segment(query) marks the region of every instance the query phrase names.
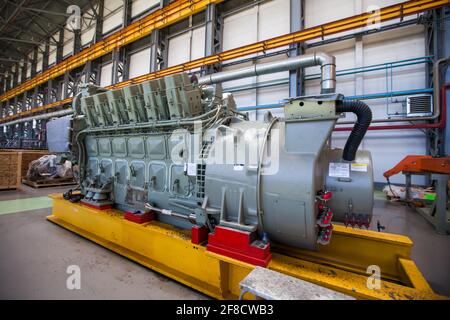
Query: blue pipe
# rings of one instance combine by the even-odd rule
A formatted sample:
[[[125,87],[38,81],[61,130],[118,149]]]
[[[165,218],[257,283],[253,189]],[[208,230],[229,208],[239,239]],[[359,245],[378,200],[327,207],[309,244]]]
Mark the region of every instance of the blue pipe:
[[[382,70],[391,69],[413,65],[425,63],[432,61],[433,56],[425,56],[423,57],[413,58],[394,62],[390,62],[381,64],[377,64],[369,66],[346,69],[341,70],[337,71],[336,76],[343,76],[361,73],[366,72],[370,72]],[[272,81],[262,82],[258,84],[251,84],[237,87],[233,87],[225,90],[225,91],[230,93],[269,87],[271,86],[284,85],[289,83],[289,78]],[[305,76],[305,80],[309,81],[310,80],[319,79],[321,74],[313,74],[311,75]]]
[[[390,97],[410,95],[428,93],[433,93],[433,89],[429,88],[424,89],[408,90],[383,93],[379,93],[363,95],[353,96],[344,97],[345,100],[363,100],[376,99]],[[275,104],[271,104],[252,106],[237,107],[237,111],[250,111],[262,109],[271,109],[284,107],[284,103],[279,103]]]

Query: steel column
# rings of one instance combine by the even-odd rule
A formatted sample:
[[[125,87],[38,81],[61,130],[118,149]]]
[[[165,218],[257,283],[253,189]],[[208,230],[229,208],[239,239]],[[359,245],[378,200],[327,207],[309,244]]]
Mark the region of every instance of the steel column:
[[[49,61],[50,44],[50,40],[47,40],[47,42],[45,44],[43,56],[42,71],[44,71],[48,69]]]
[[[21,73],[22,71],[21,79],[21,83],[25,82],[26,80],[27,74],[27,70],[29,67],[28,62],[28,58],[25,58],[23,63],[22,66]]]
[[[37,72],[36,73],[37,65],[38,51],[38,47],[34,47],[36,48],[33,51],[33,57],[31,63],[31,72],[30,77],[32,78],[36,76]]]
[[[74,39],[73,50],[74,54],[76,54],[81,51],[81,29],[75,29],[74,31],[73,29]]]
[[[56,64],[60,63],[63,59],[63,54],[64,36],[64,30],[62,27],[59,32],[59,37],[58,41],[56,45]]]
[[[124,47],[120,47],[122,48],[115,48],[112,52],[112,83],[115,84],[128,79],[128,67],[127,62],[126,51]]]
[[[305,0],[290,0],[290,33],[304,30],[304,16]],[[289,71],[289,97],[295,97],[304,95],[304,74],[303,67],[295,70]],[[301,55],[303,55],[305,51],[305,46],[303,42],[301,43],[292,44],[288,47],[290,48],[289,55],[291,57]]]
[[[222,51],[222,40],[223,24],[223,20],[222,16],[218,12],[217,5],[213,3],[207,6],[205,14],[206,18],[205,27],[205,56],[213,55]],[[221,70],[221,66],[220,62],[215,64],[202,67],[202,74],[210,74]]]
[[[160,30],[156,29],[154,30],[153,30],[150,36],[150,72],[154,72],[158,70],[159,70],[159,63],[161,58],[160,51],[160,45],[159,47],[160,39]]]
[[[13,66],[14,70],[12,74],[12,80],[13,78],[12,86],[13,88],[17,86],[18,84],[18,76],[19,72],[18,68],[18,64],[16,64]]]
[[[96,17],[95,28],[94,43],[96,43],[101,40],[102,40],[103,18],[104,4],[104,0],[98,0],[97,4],[98,4],[97,8],[95,9],[93,8]]]
[[[123,0],[123,24],[122,22],[123,27],[128,27],[126,26],[130,25],[132,18],[131,20],[132,7],[131,9],[132,1],[130,0]]]

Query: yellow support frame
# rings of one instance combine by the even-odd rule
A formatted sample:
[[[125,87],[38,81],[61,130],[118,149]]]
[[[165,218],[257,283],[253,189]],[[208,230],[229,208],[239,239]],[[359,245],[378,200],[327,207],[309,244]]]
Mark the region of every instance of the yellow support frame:
[[[229,50],[221,53],[198,59],[161,70],[118,83],[107,87],[109,89],[114,89],[123,87],[172,74],[191,70],[199,67],[222,62],[256,53],[264,52],[271,49],[319,38],[351,30],[368,26],[375,22],[383,22],[423,12],[450,4],[450,0],[412,0],[395,5],[381,8],[379,12],[361,14],[340,20],[288,34],[252,44]],[[72,98],[67,99],[26,111],[0,119],[0,123],[8,122],[16,118],[25,116],[62,105],[70,103]],[[27,85],[29,81],[36,81],[32,79],[12,90],[9,91],[0,97],[0,101],[4,101],[37,85],[38,84]],[[49,73],[46,79],[38,83],[42,83],[61,74],[55,70],[50,72],[58,65],[46,71],[42,75]],[[81,65],[91,58],[80,58],[76,55],[66,60],[74,59],[77,66]],[[201,11],[202,3],[206,6],[206,4],[211,2],[218,3],[225,0],[211,0],[207,1],[199,1],[195,10]],[[131,37],[129,42],[114,40],[115,45],[120,46],[132,42]],[[182,14],[172,16],[175,21],[182,19]],[[109,46],[103,45],[109,50],[113,44]],[[28,87],[24,90],[20,89],[25,85]],[[107,42],[110,37],[99,43]],[[104,51],[101,49],[98,56]],[[80,53],[90,49],[91,48],[87,48]],[[61,64],[66,63],[65,59]],[[92,58],[97,58],[94,54]],[[105,51],[104,54],[111,51]]]
[[[47,219],[90,240],[205,294],[218,299],[237,299],[240,293],[238,284],[255,266],[206,251],[205,246],[192,244],[190,240],[190,231],[177,229],[171,226],[155,221],[140,225],[123,219],[123,212],[114,209],[101,211],[67,201],[60,195],[51,195],[53,202],[52,214]],[[334,230],[332,242],[318,253],[285,248],[274,248],[273,257],[267,268],[304,280],[362,299],[405,299],[409,300],[422,299],[446,299],[434,293],[410,257],[412,243],[409,238],[399,235],[351,229],[336,225]],[[368,275],[365,271],[369,265],[378,265],[381,269],[382,277],[380,289],[368,289],[367,284]]]

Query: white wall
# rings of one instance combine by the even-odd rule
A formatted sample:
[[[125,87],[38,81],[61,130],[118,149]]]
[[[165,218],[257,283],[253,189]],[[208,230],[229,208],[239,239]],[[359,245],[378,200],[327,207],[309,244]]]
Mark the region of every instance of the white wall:
[[[145,11],[151,8],[155,7],[159,7],[160,1],[161,0],[132,0],[132,5],[131,9],[132,17],[133,18]]]
[[[27,66],[26,78],[29,79],[31,76],[31,62],[33,59],[33,53],[31,52],[28,56],[28,62],[29,62]]]
[[[43,53],[45,50],[45,46],[44,44],[39,46],[39,50],[38,52],[37,59],[36,72],[38,73],[42,71],[43,67]]]
[[[84,46],[89,44],[94,41],[95,32],[96,20],[93,16],[93,11],[94,10],[90,9],[86,12],[82,14],[81,29],[81,46]],[[97,5],[96,9],[96,11],[98,7]]]
[[[73,54],[74,48],[74,34],[72,30],[71,31],[67,25],[66,24],[66,29],[64,29],[64,34],[63,55],[64,58],[72,54]]]
[[[178,35],[173,37],[169,39],[168,52],[168,67],[172,66],[189,61],[204,57],[205,43],[205,27],[202,26]]]
[[[225,17],[224,21],[223,38],[223,51],[239,47],[285,34],[290,32],[290,23],[289,19],[290,11],[290,0],[275,0],[266,3],[260,4],[241,12]],[[274,87],[254,89],[240,92],[234,94],[236,102],[240,106],[262,105],[267,104],[276,103],[288,97],[289,91],[287,86],[274,86]],[[276,81],[288,77],[288,72],[281,72],[279,73],[231,81],[224,83],[224,89],[270,81]],[[258,63],[263,63],[283,59],[283,57],[272,57],[259,60]],[[251,62],[230,67],[223,69],[230,70],[251,65]],[[256,113],[252,113],[250,118],[254,118]],[[276,50],[284,49],[280,48]]]
[[[109,0],[104,2],[103,18],[104,16],[102,33],[105,34],[122,25],[123,21],[123,0]]]
[[[51,46],[50,44],[49,51],[49,62],[48,60],[49,66],[55,64],[56,62],[57,47],[56,46],[55,41],[59,41],[60,36],[60,32],[56,32],[50,40]]]
[[[101,68],[100,85],[101,87],[105,87],[111,85],[112,83],[112,63],[110,63],[103,65]]]
[[[129,78],[132,79],[132,78],[146,74],[150,72],[150,54],[151,50],[150,48],[146,48],[130,55]]]

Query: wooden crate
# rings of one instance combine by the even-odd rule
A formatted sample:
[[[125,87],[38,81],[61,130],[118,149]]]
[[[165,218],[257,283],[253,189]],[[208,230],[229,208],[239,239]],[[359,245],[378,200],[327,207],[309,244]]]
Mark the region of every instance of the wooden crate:
[[[4,150],[0,150],[0,190],[15,189],[19,187],[23,178],[26,178],[27,171],[30,163],[35,160],[49,153],[45,150],[6,150],[2,149]]]
[[[22,152],[11,151],[5,152],[0,151],[0,190],[10,189],[14,189],[18,188],[21,182],[22,177],[21,176]]]

